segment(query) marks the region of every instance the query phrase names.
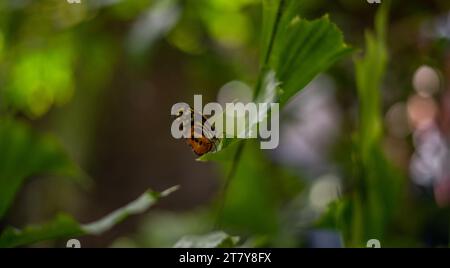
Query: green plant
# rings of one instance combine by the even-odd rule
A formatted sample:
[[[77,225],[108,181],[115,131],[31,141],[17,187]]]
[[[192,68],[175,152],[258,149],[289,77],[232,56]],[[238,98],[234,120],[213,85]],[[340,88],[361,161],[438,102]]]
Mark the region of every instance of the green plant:
[[[320,73],[326,70],[337,61],[352,51],[344,42],[342,34],[338,28],[332,23],[327,15],[319,19],[311,21],[299,17],[299,12],[302,6],[303,1],[287,0],[263,0],[263,23],[259,73],[254,88],[254,102],[259,103],[267,103],[280,102],[280,110],[288,103],[291,98],[299,92]],[[218,229],[223,225],[238,226],[242,229],[251,230],[257,234],[273,234],[277,228],[276,214],[279,201],[284,200],[290,196],[281,190],[289,177],[278,169],[271,170],[267,168],[270,163],[265,155],[256,146],[256,142],[233,139],[223,139],[220,151],[203,155],[199,160],[204,161],[214,160],[220,163],[228,174],[223,189],[222,202],[219,207]],[[258,127],[258,121],[247,123],[246,128],[250,129]],[[295,192],[298,187],[292,187],[291,190]],[[266,110],[266,117],[272,111]],[[226,196],[234,196],[228,200]]]
[[[27,179],[32,176],[45,174],[80,179],[84,176],[78,167],[67,155],[62,147],[53,136],[39,134],[32,130],[27,125],[9,117],[3,117],[0,121],[0,220],[4,217],[14,200],[16,195]],[[160,193],[148,191],[135,201],[103,218],[90,224],[80,224],[70,216],[66,214],[61,214],[51,221],[42,225],[30,225],[21,230],[10,226],[0,232],[0,247],[14,247],[30,245],[41,241],[58,239],[86,235],[99,235],[131,215],[143,212],[156,203],[160,197],[164,197],[178,188],[174,187]]]
[[[263,13],[262,40],[260,48],[260,66],[254,87],[254,102],[267,103],[279,102],[281,109],[312,80],[320,73],[325,71],[338,60],[352,51],[344,42],[342,34],[327,16],[311,21],[298,17],[304,1],[290,0],[262,0]],[[252,230],[255,235],[269,235],[275,233],[278,225],[276,214],[279,204],[288,198],[294,196],[301,188],[292,176],[280,168],[270,167],[270,162],[253,141],[239,141],[235,139],[224,139],[220,151],[203,156],[200,160],[216,160],[228,174],[223,192],[234,197],[226,202],[223,215],[218,218],[229,227],[238,226],[242,229]],[[14,117],[8,117],[5,124],[0,125],[0,149],[2,149],[0,179],[1,190],[0,203],[0,218],[4,216],[13,201],[14,197],[27,178],[39,174],[55,174],[66,177],[82,177],[82,172],[68,157],[55,138],[44,138]],[[22,246],[44,240],[61,238],[86,234],[99,234],[121,220],[127,215],[140,212],[157,201],[157,197],[165,195],[169,192],[164,192],[160,195],[146,194],[136,201],[141,205],[136,207],[134,202],[129,206],[94,224],[82,225],[66,215],[59,216],[48,224],[26,227],[21,231],[11,228],[4,229],[0,237],[0,245],[7,247]],[[47,50],[32,52],[28,57],[27,50],[17,52],[26,54],[17,67],[17,73],[27,70],[29,85],[13,84],[7,92],[8,98],[2,100],[6,108],[4,112],[10,115],[22,111],[33,117],[42,116],[54,103],[65,102],[71,96],[74,80],[71,71],[60,74],[56,69],[49,73],[43,72],[56,80],[48,85],[50,94],[43,107],[38,107],[40,102],[31,98],[39,87],[33,88],[34,72],[29,69],[47,70],[41,60],[48,54]],[[68,50],[61,49],[61,62],[57,61],[65,70],[69,70],[75,55],[76,48],[71,46]],[[220,232],[218,245],[233,245],[238,241]],[[215,22],[203,13],[203,19],[207,21],[208,31],[214,35],[217,30]],[[26,96],[16,96],[17,88],[23,86],[34,90]],[[221,41],[228,43],[236,43],[236,36],[243,33],[232,33]],[[54,85],[63,85],[68,92],[59,98]],[[258,127],[258,121],[248,123],[248,128]],[[267,117],[271,110],[264,111]],[[186,239],[183,244],[190,244]],[[36,65],[34,59],[41,64]],[[243,208],[247,213],[242,214]]]
[[[356,83],[359,105],[358,129],[353,140],[352,165],[350,173],[351,179],[348,183],[348,189],[344,197],[331,205],[328,211],[320,222],[318,226],[336,228],[342,232],[345,245],[352,247],[364,247],[367,241],[374,238],[382,241],[385,246],[390,244],[385,238],[389,225],[392,221],[395,211],[403,197],[402,189],[403,177],[400,173],[387,159],[382,148],[383,131],[382,120],[381,92],[388,62],[388,52],[386,42],[387,23],[389,2],[385,2],[377,13],[375,21],[375,34],[371,32],[366,32],[366,49],[364,57],[355,60]]]

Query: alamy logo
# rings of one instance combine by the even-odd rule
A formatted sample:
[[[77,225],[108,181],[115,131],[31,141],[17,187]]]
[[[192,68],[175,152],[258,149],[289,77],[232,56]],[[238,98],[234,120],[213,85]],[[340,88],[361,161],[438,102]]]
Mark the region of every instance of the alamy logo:
[[[202,146],[210,141],[225,138],[233,138],[244,139],[261,138],[260,149],[273,149],[277,147],[279,143],[279,103],[256,103],[250,102],[245,104],[240,102],[227,103],[223,106],[218,103],[207,103],[203,108],[201,95],[194,95],[194,108],[192,108],[186,103],[177,103],[172,106],[171,114],[177,117],[172,123],[171,132],[172,136],[177,139],[193,139],[194,147]],[[203,154],[200,151],[199,155]]]
[[[70,4],[80,4],[81,2],[81,0],[68,0],[66,1]]]
[[[366,247],[369,248],[381,248],[381,244],[379,240],[377,239],[371,239],[367,241]]]
[[[370,4],[381,4],[381,0],[368,0],[366,1]]]
[[[71,239],[67,241],[66,246],[68,248],[81,248],[81,244],[79,240],[77,239]]]

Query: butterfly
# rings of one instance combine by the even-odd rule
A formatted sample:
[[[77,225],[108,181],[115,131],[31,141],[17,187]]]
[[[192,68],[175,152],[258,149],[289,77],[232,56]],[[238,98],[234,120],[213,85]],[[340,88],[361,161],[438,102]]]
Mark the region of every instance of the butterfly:
[[[186,143],[190,146],[192,150],[197,156],[201,156],[209,152],[216,151],[219,143],[219,139],[215,137],[212,131],[216,131],[215,130],[214,126],[208,125],[207,118],[196,111],[190,108],[181,108],[177,115],[178,119],[181,119],[182,115],[188,113],[185,109],[189,109],[191,118],[190,119],[191,124],[190,129],[190,137],[186,139]],[[202,122],[194,122],[195,114],[200,115],[202,119]],[[200,137],[195,137],[194,133],[200,134]]]

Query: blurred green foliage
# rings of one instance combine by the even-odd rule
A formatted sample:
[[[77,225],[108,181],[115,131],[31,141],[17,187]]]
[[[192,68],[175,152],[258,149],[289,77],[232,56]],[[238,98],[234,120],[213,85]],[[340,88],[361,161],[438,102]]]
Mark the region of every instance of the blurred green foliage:
[[[387,228],[393,217],[393,213],[403,199],[402,186],[405,178],[388,161],[382,149],[382,143],[383,137],[381,92],[388,62],[388,53],[386,45],[386,33],[388,14],[388,1],[377,13],[375,24],[376,33],[366,32],[366,49],[364,57],[355,60],[356,82],[359,104],[359,113],[358,130],[354,138],[353,151],[353,158],[354,164],[349,172],[352,176],[348,195],[330,206],[319,225],[332,226],[342,231],[346,245],[353,247],[364,247],[368,240],[375,238],[383,242],[385,246],[389,246],[391,241],[385,237]]]
[[[0,120],[0,180],[0,218],[4,216],[8,209],[11,205],[18,191],[22,186],[27,178],[33,175],[44,174],[54,174],[66,177],[77,177],[81,178],[81,173],[78,167],[68,158],[61,145],[51,136],[40,135],[31,130],[27,125],[8,118],[4,118]]]
[[[382,139],[383,131],[382,127],[381,94],[382,83],[386,70],[388,55],[386,44],[387,19],[388,13],[387,9],[389,1],[378,12],[375,23],[376,31],[376,36],[369,32],[366,35],[366,56],[362,59],[356,60],[355,64],[356,74],[356,81],[359,97],[360,116],[359,121],[359,131],[357,135],[357,143],[358,157],[361,164],[357,170],[357,177],[356,187],[361,187],[364,191],[356,192],[355,200],[351,200],[354,210],[352,230],[351,245],[362,246],[372,237],[376,237],[385,241],[385,229],[391,218],[394,210],[402,199],[401,186],[403,179],[387,160],[382,148]]]
[[[68,35],[64,37],[54,38],[49,41],[51,45],[43,48],[34,50],[25,49],[17,54],[19,54],[10,68],[9,80],[11,84],[5,88],[4,97],[3,102],[14,109],[26,112],[29,116],[34,117],[41,116],[47,112],[53,104],[62,105],[69,101],[73,95],[74,85],[74,80],[72,66],[74,59],[73,49],[71,48],[73,41]]]
[[[206,235],[200,236],[189,236],[181,238],[174,246],[176,248],[230,248],[236,246],[239,241],[239,237],[233,237],[221,231],[217,231]]]
[[[60,214],[51,222],[41,225],[32,225],[27,227],[23,230],[19,230],[10,226],[0,234],[0,248],[7,247],[15,247],[33,244],[42,241],[73,237],[79,237],[85,235],[99,235],[107,231],[131,215],[142,213],[155,204],[161,197],[165,197],[178,189],[178,187],[173,187],[161,193],[154,192],[149,190],[140,196],[139,198],[123,207],[118,209],[101,219],[97,221],[84,225],[80,224],[70,216],[65,214]]]

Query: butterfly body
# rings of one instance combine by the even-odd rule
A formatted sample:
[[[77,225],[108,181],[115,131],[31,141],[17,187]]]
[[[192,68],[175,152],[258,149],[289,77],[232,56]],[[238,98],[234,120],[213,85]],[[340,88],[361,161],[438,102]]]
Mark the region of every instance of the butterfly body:
[[[205,127],[210,125],[208,125],[207,118],[201,114],[202,122],[195,122],[194,118],[194,114],[198,114],[199,113],[189,108],[191,116],[190,137],[186,139],[186,143],[190,146],[192,150],[197,156],[201,156],[205,154],[215,150],[217,146],[218,139],[214,137],[213,133],[211,133],[211,130],[214,131],[214,126],[207,128]],[[182,113],[187,111],[180,111],[179,118],[181,118]]]
[[[186,142],[191,147],[193,152],[198,156],[201,156],[213,150],[214,146],[214,142],[205,137],[197,138],[191,137],[193,138],[188,138]]]

